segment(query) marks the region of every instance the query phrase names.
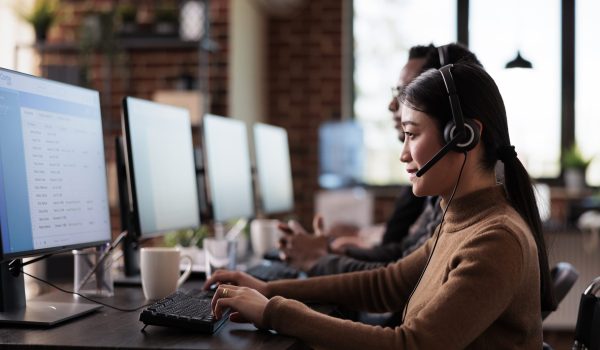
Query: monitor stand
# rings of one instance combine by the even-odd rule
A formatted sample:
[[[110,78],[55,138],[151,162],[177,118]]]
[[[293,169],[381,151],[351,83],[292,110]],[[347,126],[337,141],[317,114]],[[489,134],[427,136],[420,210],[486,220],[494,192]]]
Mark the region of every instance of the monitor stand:
[[[22,273],[12,273],[9,269],[9,264],[6,262],[0,264],[0,324],[26,325],[33,326],[43,326],[48,327],[92,312],[100,308],[102,305],[93,304],[66,302],[38,301],[25,301],[25,297],[24,278]],[[20,260],[16,263],[20,264]]]
[[[141,279],[139,261],[139,244],[137,239],[131,237],[132,235],[128,234],[125,238],[122,245],[124,266],[123,271],[119,271],[113,279],[115,286],[141,286]]]
[[[141,286],[141,280],[139,262],[139,241],[138,243],[139,232],[136,231],[133,217],[135,216],[130,211],[129,187],[126,163],[126,159],[124,141],[121,137],[115,137],[115,145],[118,191],[119,196],[121,229],[128,232],[122,243],[123,259],[123,269],[117,272],[113,279],[114,286]]]
[[[49,327],[54,325],[92,312],[100,308],[102,305],[90,304],[82,304],[63,302],[28,301],[24,308],[16,310],[0,312],[0,324],[11,324]]]

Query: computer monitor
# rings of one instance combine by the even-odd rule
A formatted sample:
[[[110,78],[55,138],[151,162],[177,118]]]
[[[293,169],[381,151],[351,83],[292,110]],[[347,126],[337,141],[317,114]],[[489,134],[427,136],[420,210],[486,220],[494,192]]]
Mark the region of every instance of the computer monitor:
[[[27,323],[51,325],[93,310],[99,306],[89,304],[55,303],[32,301],[25,302],[23,275],[21,271],[21,258],[43,254],[100,245],[111,239],[101,115],[99,92],[44,79],[0,68],[0,244],[1,248],[0,323]]]
[[[208,185],[208,193],[209,201],[212,207],[212,217],[217,222],[223,222],[230,219],[249,218],[254,215],[254,202],[247,130],[246,124],[242,121],[208,114],[203,117],[203,130],[205,169]]]
[[[319,184],[322,188],[329,189],[334,189],[354,186],[361,183],[363,175],[364,152],[363,131],[358,122],[350,120],[344,121],[331,121],[323,123],[319,128],[319,163],[320,167]]]
[[[186,109],[127,96],[123,101],[123,127],[125,152],[127,201],[120,206],[127,206],[123,211],[128,217],[122,219],[127,221],[128,238],[125,242],[125,274],[129,276],[139,276],[139,265],[136,240],[158,236],[170,231],[199,227],[200,220],[191,125],[189,111]]]
[[[261,210],[264,214],[271,214],[289,212],[293,210],[294,201],[291,170],[290,157],[287,131],[283,128],[260,123],[256,123],[253,128],[256,163],[256,172],[260,206]]]

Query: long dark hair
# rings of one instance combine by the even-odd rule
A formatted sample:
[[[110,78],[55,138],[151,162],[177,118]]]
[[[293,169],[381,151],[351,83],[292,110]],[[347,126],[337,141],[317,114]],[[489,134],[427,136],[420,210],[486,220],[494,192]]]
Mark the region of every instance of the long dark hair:
[[[541,305],[543,311],[551,311],[556,309],[556,303],[553,292],[546,249],[542,230],[541,221],[533,190],[532,182],[524,166],[516,156],[502,157],[500,150],[506,149],[511,145],[508,129],[505,106],[499,91],[493,79],[478,65],[467,62],[455,64],[451,70],[459,97],[464,117],[478,119],[483,125],[483,130],[481,136],[484,152],[482,166],[485,170],[492,171],[500,158],[504,158],[504,184],[509,202],[527,223],[532,233],[537,246],[541,280]],[[440,72],[434,68],[423,73],[407,86],[400,97],[401,102],[410,108],[423,112],[434,118],[441,131],[452,118],[446,90]]]

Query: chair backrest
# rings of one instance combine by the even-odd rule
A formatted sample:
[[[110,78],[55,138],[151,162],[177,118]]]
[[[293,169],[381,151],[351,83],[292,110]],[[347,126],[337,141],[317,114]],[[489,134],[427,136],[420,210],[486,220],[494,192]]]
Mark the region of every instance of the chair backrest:
[[[600,299],[597,294],[600,294],[600,277],[597,277],[586,289],[582,295],[579,308],[575,333],[574,343],[572,349],[575,350],[600,350],[600,332],[597,331],[600,329]]]
[[[559,262],[551,269],[551,273],[552,283],[557,304],[557,306],[561,302],[571,289],[577,280],[579,275],[578,271],[569,263],[565,262]],[[550,310],[542,313],[542,319],[544,319],[550,314]]]

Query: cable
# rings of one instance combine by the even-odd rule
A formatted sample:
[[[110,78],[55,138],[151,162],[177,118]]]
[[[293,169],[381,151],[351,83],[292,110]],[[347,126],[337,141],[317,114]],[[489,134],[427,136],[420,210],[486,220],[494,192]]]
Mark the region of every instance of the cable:
[[[15,259],[9,262],[8,265],[9,267],[9,271],[14,271],[12,270],[18,269],[41,260],[48,258],[54,255],[54,253],[49,253],[29,260],[25,262],[19,259]]]
[[[49,253],[29,260],[25,262],[21,261],[21,259],[16,259],[12,260],[8,263],[9,271],[14,274],[21,272],[23,267],[37,262],[48,258],[54,255],[56,253]],[[117,238],[111,243],[107,251],[103,253],[103,254],[95,265],[91,270],[88,276],[84,277],[82,284],[86,282],[97,269],[107,256],[118,246],[128,233],[127,229],[119,234]]]
[[[464,158],[457,180],[450,198],[443,212],[442,216],[433,246],[425,265],[414,287],[409,295],[402,314],[401,324],[404,324],[405,319],[410,301],[418,286],[429,264],[434,252],[438,242],[446,213],[453,199],[460,182],[465,164],[467,159],[467,152],[463,152]]]
[[[18,260],[12,260],[9,264],[9,271],[14,274],[19,272],[38,281],[46,284],[64,293],[75,295],[92,302],[123,312],[133,312],[154,304],[154,302],[148,303],[132,309],[119,308],[97,300],[88,297],[77,292],[64,289],[50,282],[25,272],[22,267],[52,256],[54,254],[50,253],[31,260],[24,263],[17,263]],[[107,250],[103,253],[89,273],[84,277],[83,281],[80,285],[80,287],[85,283],[111,253],[122,241],[128,234],[127,229],[119,234],[117,238],[112,242]]]
[[[21,268],[20,272],[27,276],[28,276],[38,281],[46,284],[64,293],[75,295],[87,300],[107,307],[113,309],[124,312],[132,312],[137,311],[147,306],[154,304],[154,302],[149,303],[143,305],[136,308],[128,309],[116,307],[100,301],[92,299],[77,292],[67,290],[60,287],[50,282],[37,277],[25,272]]]

